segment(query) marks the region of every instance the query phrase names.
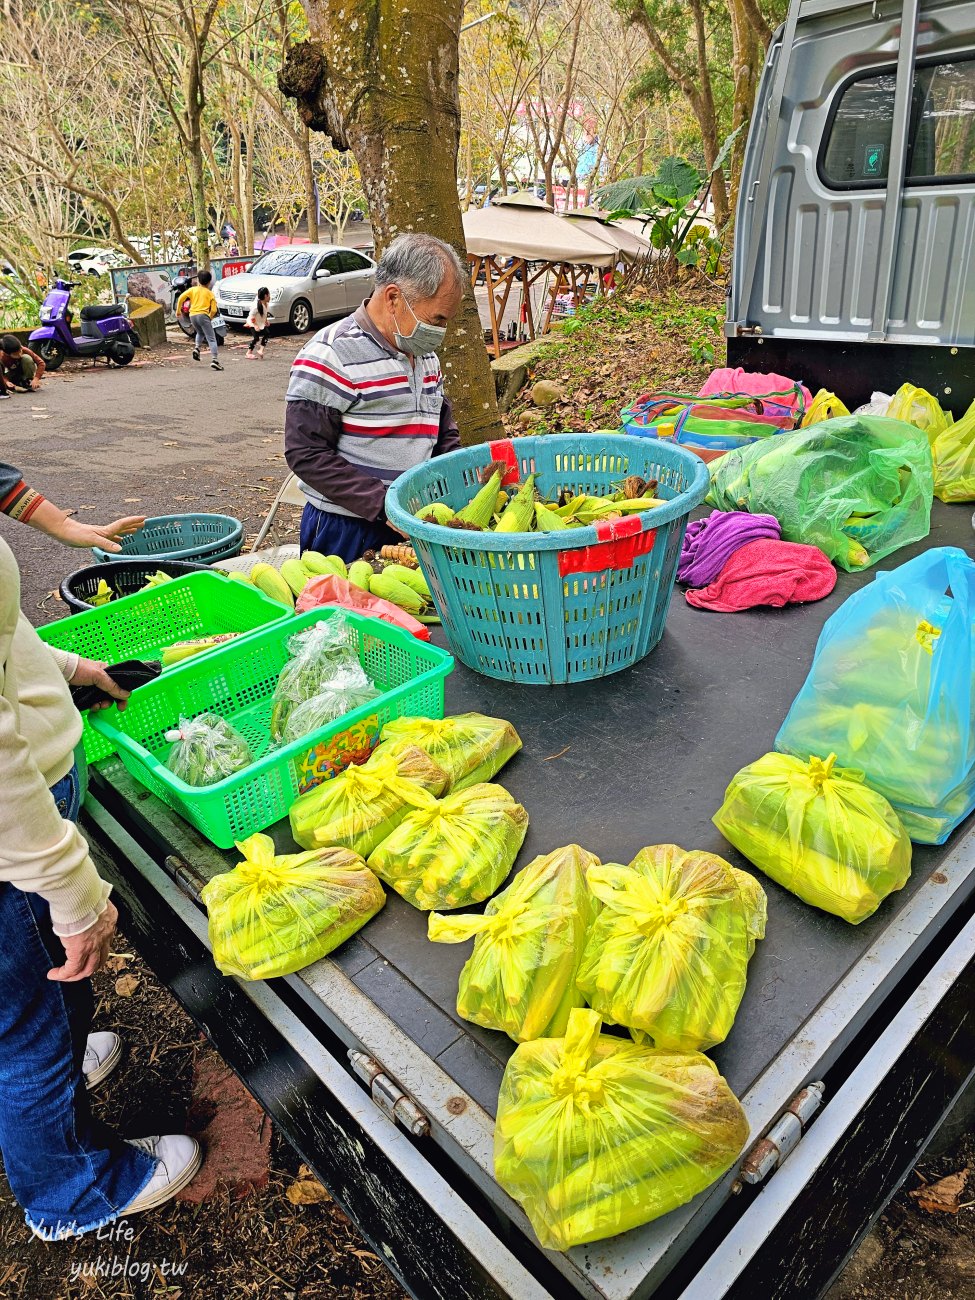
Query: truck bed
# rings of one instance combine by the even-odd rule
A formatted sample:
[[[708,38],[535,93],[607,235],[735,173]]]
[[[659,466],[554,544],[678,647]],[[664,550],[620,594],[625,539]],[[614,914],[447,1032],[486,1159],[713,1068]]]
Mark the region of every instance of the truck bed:
[[[458,665],[446,684],[446,712],[478,711],[507,718],[517,726],[525,746],[498,778],[529,811],[531,827],[517,865],[564,843],[576,841],[606,861],[627,862],[645,844],[666,842],[715,851],[737,866],[749,867],[723,840],[710,821],[735,770],[767,751],[807,671],[822,624],[871,574],[841,574],[830,598],[806,607],[718,615],[690,608],[677,588],[662,643],[648,658],[624,673],[588,684],[555,688],[525,687],[492,681]],[[799,1089],[829,1069],[903,973],[972,894],[975,845],[967,823],[942,847],[916,847],[911,880],[871,918],[856,927],[816,911],[760,875],[769,903],[767,936],[751,960],[747,989],[732,1034],[712,1055],[744,1105],[757,1138]],[[374,1057],[430,1118],[432,1141],[498,1212],[530,1236],[524,1217],[491,1178],[491,1124],[504,1065],[515,1046],[504,1036],[463,1022],[453,1010],[458,976],[472,945],[433,945],[426,940],[427,918],[390,891],[386,909],[331,958],[279,983],[307,1022]],[[734,1178],[731,1174],[693,1203],[638,1231],[561,1256],[547,1256],[581,1294],[619,1299],[648,1295],[728,1197]],[[235,854],[217,851],[130,778],[116,759],[109,759],[92,776],[92,815],[105,837],[118,824],[192,895],[210,876],[235,864]],[[972,551],[971,510],[935,502],[930,537],[879,566],[894,567],[932,545],[956,545]],[[293,848],[285,821],[271,831],[281,850]]]

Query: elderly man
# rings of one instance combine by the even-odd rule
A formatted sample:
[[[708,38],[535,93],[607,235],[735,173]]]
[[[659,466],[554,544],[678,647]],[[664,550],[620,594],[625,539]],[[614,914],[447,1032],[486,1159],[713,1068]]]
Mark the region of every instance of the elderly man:
[[[298,477],[307,500],[300,527],[301,548],[342,556],[347,562],[400,537],[387,524],[383,505],[387,486],[408,468],[460,446],[436,351],[461,303],[466,272],[451,246],[427,234],[401,234],[384,253],[377,266],[374,294],[352,314],[322,329],[298,354],[291,370],[285,421],[285,452],[288,465]]]

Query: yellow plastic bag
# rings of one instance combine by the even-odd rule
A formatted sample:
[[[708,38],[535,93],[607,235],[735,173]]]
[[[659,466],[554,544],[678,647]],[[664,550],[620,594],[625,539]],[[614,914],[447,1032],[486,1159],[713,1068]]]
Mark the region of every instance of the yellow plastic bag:
[[[416,745],[448,773],[447,793],[480,783],[489,782],[523,745],[512,723],[476,713],[469,713],[440,719],[411,717],[394,719],[383,728],[379,752],[400,752],[403,745]]]
[[[468,1021],[506,1033],[516,1041],[563,1036],[571,1009],[585,1001],[576,988],[576,976],[587,931],[598,904],[586,885],[586,873],[599,859],[574,844],[536,858],[517,874],[509,886],[488,903],[482,915],[444,917],[434,914],[429,917],[428,936],[433,942],[456,943],[475,937],[473,951],[460,976],[456,1012]]]
[[[528,812],[500,785],[483,783],[454,793],[439,801],[426,794],[369,856],[369,867],[419,910],[450,909],[476,904],[493,894],[508,875],[527,832]]]
[[[828,420],[849,415],[850,413],[847,407],[835,394],[824,389],[820,389],[815,396],[799,427],[804,428]]]
[[[446,784],[446,773],[421,750],[409,746],[398,755],[372,755],[364,765],[348,767],[333,779],[322,783],[298,798],[289,811],[292,833],[297,843],[308,849],[324,845],[345,846],[366,857],[394,830],[413,807],[425,806],[431,795],[440,793]]]
[[[934,493],[944,502],[965,502],[975,500],[975,401],[959,421],[948,426],[931,438],[931,448],[934,467]]]
[[[731,1028],[745,988],[747,964],[758,938],[765,936],[766,896],[756,880],[712,853],[685,850],[675,845],[658,845],[642,849],[627,867],[614,864],[593,867],[588,874],[589,887],[603,905],[590,930],[577,982],[592,1007],[609,1020],[646,1033],[655,1046],[687,1050],[705,1049],[723,1041]]]
[[[319,848],[306,853],[275,856],[273,840],[267,835],[256,834],[236,844],[244,859],[234,870],[213,877],[200,893],[209,915],[209,935],[215,963],[222,973],[252,980],[271,978],[295,972],[333,951],[382,908],[386,897],[378,880],[358,855],[343,848]]]
[[[649,1048],[600,1033],[600,1018],[594,1010],[572,1009],[564,1039],[547,1038],[519,1045],[507,1064],[499,1095],[495,1139],[495,1175],[500,1185],[521,1203],[543,1247],[560,1250],[609,1237],[649,1222],[687,1202],[731,1168],[747,1141],[750,1127],[741,1106],[714,1064],[704,1055]]]
[[[951,414],[944,412],[937,400],[926,390],[906,382],[894,395],[886,413],[887,418],[899,419],[911,424],[927,433],[930,441],[950,426],[953,418]]]
[[[910,876],[911,842],[895,811],[884,797],[863,784],[863,773],[835,767],[835,753],[824,761],[813,756],[808,763],[787,755],[770,753],[737,772],[713,821],[725,837],[756,866],[804,901],[856,925],[872,914],[889,894],[902,888]]]

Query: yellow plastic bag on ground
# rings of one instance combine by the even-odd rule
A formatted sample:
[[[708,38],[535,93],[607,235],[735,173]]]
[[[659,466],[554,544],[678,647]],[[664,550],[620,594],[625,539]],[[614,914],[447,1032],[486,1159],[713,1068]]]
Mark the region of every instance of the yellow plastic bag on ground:
[[[236,844],[244,860],[231,871],[213,877],[200,893],[209,915],[209,935],[215,963],[222,973],[252,980],[271,978],[295,972],[333,951],[382,908],[386,897],[378,880],[358,855],[343,848],[319,848],[306,853],[276,856],[271,838],[260,833]]]
[[[886,413],[887,417],[905,421],[926,432],[931,440],[951,425],[953,418],[950,413],[944,412],[937,400],[927,391],[905,382],[895,393]]]
[[[824,389],[820,389],[815,396],[799,427],[802,428],[831,419],[851,414],[846,406],[835,394]]]
[[[600,1033],[600,1019],[596,1011],[572,1009],[564,1039],[549,1038],[521,1044],[508,1062],[500,1090],[495,1137],[495,1175],[500,1185],[522,1204],[543,1247],[560,1250],[609,1237],[649,1222],[687,1202],[731,1168],[747,1141],[750,1127],[741,1106],[713,1063],[705,1055],[648,1048]]]
[[[658,845],[642,849],[627,867],[614,864],[593,867],[588,874],[589,887],[603,906],[590,928],[577,982],[592,1007],[608,1020],[646,1033],[655,1046],[687,1050],[706,1049],[726,1039],[745,989],[747,963],[757,940],[765,935],[766,895],[755,880],[712,853],[685,850],[675,845]]]
[[[448,774],[447,792],[463,789],[479,783],[489,782],[523,745],[512,723],[476,713],[469,713],[440,719],[414,717],[394,719],[382,729],[380,752],[400,752],[403,745],[415,745],[426,753]]]
[[[434,914],[429,917],[428,936],[433,942],[456,943],[475,937],[473,951],[459,978],[457,1014],[474,1023],[506,1033],[516,1041],[563,1036],[571,1009],[585,1001],[576,989],[576,976],[588,927],[598,906],[586,883],[587,869],[598,864],[598,858],[574,844],[536,858],[517,874],[509,886],[488,903],[482,915],[445,917]]]
[[[975,401],[957,422],[948,425],[933,437],[929,433],[934,467],[934,493],[944,502],[965,502],[975,500]]]
[[[446,783],[446,773],[421,750],[410,746],[398,755],[372,755],[364,765],[348,767],[333,779],[322,783],[298,798],[289,810],[292,833],[297,843],[308,849],[324,845],[343,845],[366,857],[394,830],[413,807],[426,806],[431,795],[440,794]]]
[[[788,755],[769,753],[739,771],[728,786],[723,804],[712,819],[723,835],[756,866],[804,901],[856,925],[872,914],[889,894],[902,888],[910,876],[911,842],[895,811],[884,797],[863,784],[862,773],[835,767],[834,753],[824,761],[813,756],[807,763]]]
[[[418,802],[369,856],[369,866],[412,905],[422,910],[458,908],[480,902],[495,892],[511,870],[527,831],[529,814],[501,785],[481,784],[451,794],[439,801],[429,796]]]

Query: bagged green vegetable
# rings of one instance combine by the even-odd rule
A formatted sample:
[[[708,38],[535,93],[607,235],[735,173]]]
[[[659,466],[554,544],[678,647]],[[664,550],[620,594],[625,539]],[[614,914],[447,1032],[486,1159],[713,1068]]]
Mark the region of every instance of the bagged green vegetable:
[[[419,910],[448,909],[472,905],[492,895],[509,873],[528,830],[528,813],[502,786],[484,783],[451,794],[438,801],[430,796],[418,800],[383,841],[369,855],[369,867]]]
[[[165,732],[165,739],[173,744],[166,761],[169,771],[189,785],[200,787],[211,785],[243,769],[255,760],[245,738],[223,719],[213,713],[203,713],[192,719],[180,718],[179,728]]]
[[[944,502],[966,502],[975,500],[975,401],[966,412],[956,423],[946,425],[943,429],[933,435],[929,433],[934,467],[934,493]]]
[[[459,977],[457,1013],[468,1021],[507,1033],[515,1042],[564,1035],[572,1007],[584,1005],[575,984],[587,930],[598,906],[585,881],[588,869],[599,864],[596,857],[574,844],[536,858],[516,874],[510,886],[489,901],[482,915],[446,917],[431,914],[427,933],[433,942],[458,943],[475,936],[473,950]]]
[[[826,421],[730,452],[711,465],[711,486],[707,500],[718,509],[773,515],[779,520],[784,540],[815,545],[840,567],[850,571],[865,568],[899,548],[928,536],[933,492],[931,452],[925,435],[912,425],[882,417],[850,416]]]
[[[285,744],[328,726],[353,710],[378,698],[380,693],[357,662],[355,667],[341,668],[326,682],[321,684],[317,693],[293,707],[288,714],[281,739]]]
[[[386,724],[381,735],[382,750],[415,744],[444,769],[448,777],[448,792],[465,788],[491,780],[506,762],[523,746],[515,728],[508,722],[476,713],[469,713],[440,719],[411,717],[395,719]]]
[[[834,753],[841,765],[864,772],[866,782],[891,802],[912,840],[941,844],[975,804],[975,722],[973,718],[973,688],[975,684],[975,563],[959,548],[933,548],[892,571],[879,573],[873,581],[849,597],[827,622],[819,638],[812,667],[777,736],[775,747],[805,761],[812,754],[822,758]]]
[[[741,1106],[712,1061],[699,1053],[654,1049],[600,1033],[600,1017],[590,1009],[572,1009],[565,1036],[522,1043],[509,1060],[500,1089],[494,1147],[495,1175],[500,1185],[522,1205],[543,1248],[562,1250],[610,1237],[649,1222],[682,1205],[713,1183],[734,1164],[749,1137],[749,1125]]]
[[[747,963],[765,930],[766,896],[756,880],[716,855],[699,851],[686,851],[675,845],[658,845],[642,849],[627,867],[613,864],[592,867],[588,873],[588,886],[603,905],[591,926],[577,980],[580,991],[606,1019],[646,1033],[655,1046],[701,1051],[722,1042],[730,1031],[745,988]]]
[[[324,782],[299,797],[289,810],[292,833],[298,844],[309,849],[325,845],[343,845],[366,857],[392,832],[414,807],[427,807],[431,795],[440,794],[446,783],[446,773],[421,750],[411,747],[398,756],[373,754],[365,764],[346,768],[333,779]]]
[[[295,707],[319,694],[338,673],[358,674],[367,681],[358,658],[356,633],[340,610],[292,636],[287,645],[289,658],[281,669],[272,699],[270,730],[272,740],[279,744],[284,741],[289,717]]]
[[[295,972],[333,951],[382,908],[386,897],[378,880],[358,855],[342,848],[324,847],[306,853],[275,856],[273,840],[267,835],[256,834],[236,844],[244,859],[235,869],[212,878],[200,893],[209,915],[209,935],[215,963],[222,973],[252,980],[271,978]]]
[[[890,802],[864,784],[862,773],[835,767],[836,756],[806,761],[772,752],[739,771],[728,786],[723,804],[712,819],[723,835],[756,866],[804,901],[856,925],[872,914],[888,895],[904,887],[911,872],[911,842]]]
[[[908,422],[925,432],[931,440],[951,425],[953,418],[951,414],[944,412],[937,400],[928,391],[907,383],[902,385],[892,397],[886,413],[888,417]]]

